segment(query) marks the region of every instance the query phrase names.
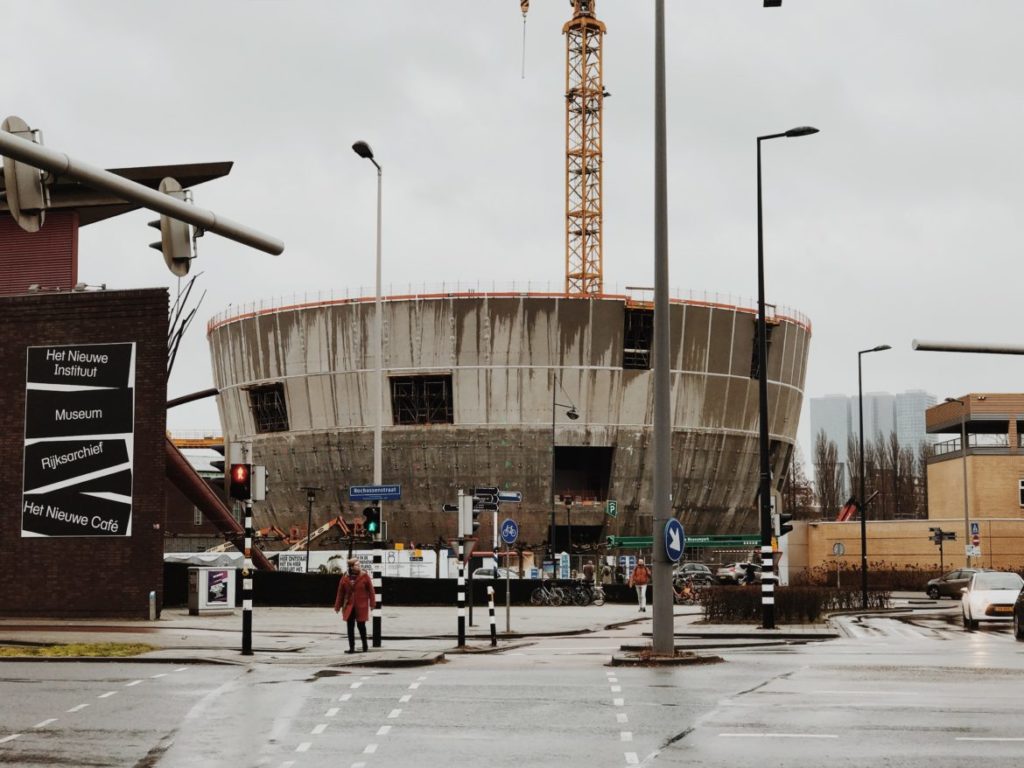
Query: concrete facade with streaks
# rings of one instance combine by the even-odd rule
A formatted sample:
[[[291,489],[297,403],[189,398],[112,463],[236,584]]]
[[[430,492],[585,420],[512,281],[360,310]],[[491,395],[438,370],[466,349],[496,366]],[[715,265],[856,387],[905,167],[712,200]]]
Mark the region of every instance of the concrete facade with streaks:
[[[626,313],[650,307],[621,296],[578,298],[555,294],[478,294],[390,297],[383,301],[383,365],[384,371],[383,482],[402,484],[402,500],[383,505],[390,540],[425,544],[455,535],[455,515],[440,511],[443,503],[455,503],[457,489],[488,485],[523,492],[523,504],[503,506],[500,515],[520,522],[520,540],[536,547],[548,539],[552,501],[552,456],[561,457],[569,446],[581,447],[556,474],[555,495],[576,495],[570,523],[604,535],[649,535],[652,523],[650,504],[653,392],[651,371],[623,368]],[[257,462],[268,466],[270,494],[255,507],[256,525],[306,529],[306,486],[321,486],[313,512],[313,526],[341,514],[347,519],[361,515],[364,503],[348,501],[348,486],[372,483],[375,359],[373,298],[275,308],[214,318],[207,327],[225,441],[251,440]],[[756,314],[749,308],[674,300],[671,307],[673,448],[673,499],[676,513],[691,532],[720,533],[757,530],[753,507],[758,477],[757,386],[750,376]],[[780,479],[795,440],[807,363],[810,328],[804,317],[774,315],[768,364],[773,476]],[[389,383],[393,377],[450,376],[451,423],[396,426]],[[249,391],[282,384],[288,428],[262,433],[257,427]],[[592,451],[606,466],[596,471],[585,466]],[[484,514],[480,535],[491,541],[490,515]],[[569,517],[560,501],[556,506],[557,525],[565,525]],[[618,517],[606,515],[606,500],[618,501]],[[563,405],[574,405],[581,418],[568,421]]]

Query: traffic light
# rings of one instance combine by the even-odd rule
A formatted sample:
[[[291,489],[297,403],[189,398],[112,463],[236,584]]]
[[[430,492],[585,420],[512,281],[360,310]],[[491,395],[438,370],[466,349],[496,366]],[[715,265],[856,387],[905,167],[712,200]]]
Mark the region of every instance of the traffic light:
[[[231,465],[230,474],[230,489],[229,494],[231,498],[246,501],[252,499],[252,490],[251,486],[252,474],[252,465],[237,463]]]
[[[149,222],[148,226],[161,230],[161,242],[153,243],[149,246],[162,252],[165,262],[172,273],[180,277],[185,276],[188,272],[193,255],[190,228],[187,223],[162,214],[159,220]],[[186,200],[186,194],[175,179],[168,177],[162,180],[159,186],[160,191],[178,200]]]
[[[776,538],[782,537],[793,530],[793,526],[790,522],[794,519],[792,514],[778,513],[772,513],[772,521],[773,531]]]
[[[480,526],[479,516],[483,510],[479,504],[475,503],[471,507],[470,515],[466,522],[466,528],[465,535],[468,537],[476,536],[476,533]]]
[[[364,523],[364,527],[368,535],[372,538],[376,539],[379,535],[381,531],[381,512],[379,507],[374,506],[370,506],[363,509]]]

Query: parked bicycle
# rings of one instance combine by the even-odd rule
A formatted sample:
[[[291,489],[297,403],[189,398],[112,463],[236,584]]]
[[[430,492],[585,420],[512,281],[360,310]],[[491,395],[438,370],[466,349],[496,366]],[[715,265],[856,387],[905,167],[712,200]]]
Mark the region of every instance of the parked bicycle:
[[[603,589],[600,584],[588,583],[582,580],[577,580],[571,589],[572,602],[578,606],[585,606],[592,603],[598,606],[604,605],[605,597]]]
[[[536,606],[545,605],[559,606],[563,604],[563,597],[561,588],[553,584],[550,580],[546,579],[541,582],[541,585],[534,589],[530,597],[531,604]]]

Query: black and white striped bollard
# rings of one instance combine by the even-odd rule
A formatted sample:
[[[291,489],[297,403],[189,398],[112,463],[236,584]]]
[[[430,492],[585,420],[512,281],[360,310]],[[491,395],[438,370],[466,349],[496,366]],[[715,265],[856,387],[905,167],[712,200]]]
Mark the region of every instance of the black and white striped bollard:
[[[492,647],[497,645],[496,626],[494,603],[494,587],[489,585],[487,588],[488,596],[488,606],[490,627],[491,645]]]
[[[373,568],[372,579],[375,595],[375,604],[373,609],[372,632],[372,647],[377,648],[381,647],[382,617],[382,553],[381,544],[378,543],[373,555]]]
[[[775,583],[773,550],[770,544],[761,546],[762,564],[761,578],[762,608],[765,615],[771,617],[771,621],[765,623],[764,629],[774,629],[774,593]]]
[[[458,631],[458,647],[464,647],[466,643],[465,602],[465,584],[464,561],[464,540],[460,536],[458,543],[457,613]]]

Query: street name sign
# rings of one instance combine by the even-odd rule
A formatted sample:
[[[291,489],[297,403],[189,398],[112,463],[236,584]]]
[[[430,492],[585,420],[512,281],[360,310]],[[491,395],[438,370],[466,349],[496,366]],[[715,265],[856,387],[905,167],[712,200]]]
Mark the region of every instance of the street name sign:
[[[349,497],[351,501],[397,500],[401,500],[401,485],[397,484],[383,485],[371,485],[349,486]]]
[[[497,496],[497,500],[501,502],[522,503],[522,493],[519,491],[498,491]]]

